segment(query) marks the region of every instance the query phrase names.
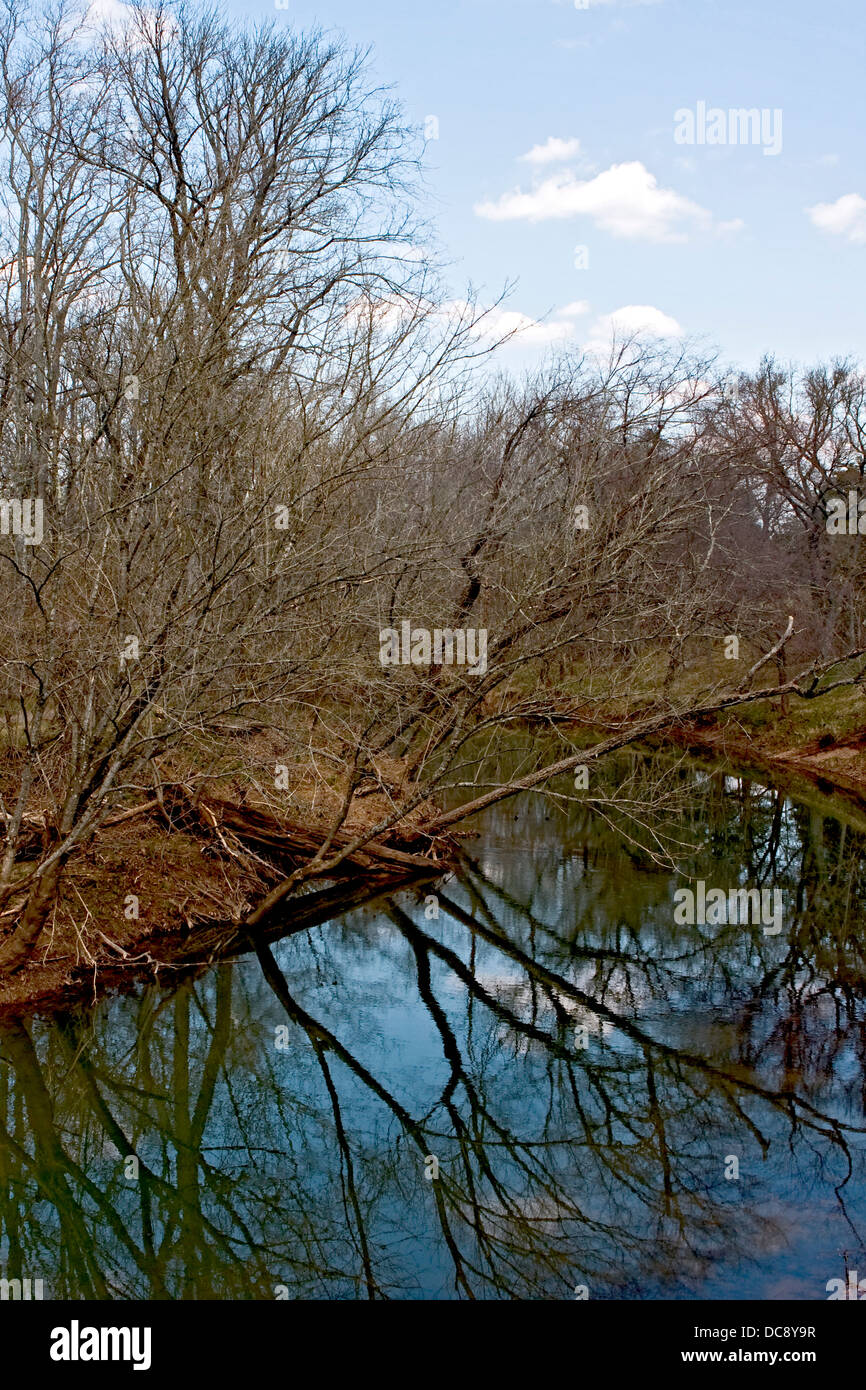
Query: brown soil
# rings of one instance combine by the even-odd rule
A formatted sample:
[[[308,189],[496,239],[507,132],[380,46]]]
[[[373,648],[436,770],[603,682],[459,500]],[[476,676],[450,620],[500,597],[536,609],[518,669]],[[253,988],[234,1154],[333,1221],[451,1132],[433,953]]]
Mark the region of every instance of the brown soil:
[[[141,979],[177,979],[180,973],[205,967],[211,961],[252,947],[242,924],[247,915],[288,872],[314,854],[339,806],[339,795],[321,782],[294,777],[291,821],[277,821],[265,798],[241,782],[222,781],[193,802],[186,791],[167,789],[161,807],[153,805],[142,814],[109,826],[68,866],[54,911],[29,965],[0,981],[0,1015],[51,1011],[94,1000],[108,990],[121,990]],[[400,828],[352,857],[336,877],[279,913],[279,921],[259,929],[265,938],[311,925],[400,884],[439,874],[454,842],[431,842],[418,833],[423,807]],[[861,809],[866,803],[866,732],[840,743],[825,735],[806,746],[770,750],[741,730],[712,725],[669,730],[665,740],[746,763],[802,775],[840,791]],[[338,844],[379,823],[394,809],[404,771],[398,762],[379,768],[380,781],[362,787]],[[0,940],[15,919],[11,911],[0,923]],[[34,819],[33,840],[39,840],[38,814]],[[267,763],[271,750],[258,750]]]
[[[0,1016],[59,1009],[83,1000],[92,1002],[108,989],[121,989],[143,978],[169,978],[237,949],[250,949],[250,939],[241,927],[245,918],[278,882],[317,851],[340,800],[318,783],[315,798],[301,799],[310,789],[295,787],[292,820],[277,820],[261,796],[229,801],[238,788],[223,784],[193,800],[184,789],[166,787],[162,807],[152,806],[139,816],[108,826],[70,863],[61,882],[61,894],[29,964],[0,981]],[[438,873],[449,845],[417,835],[418,812],[404,826],[352,856],[323,891],[320,885],[279,913],[281,935],[296,921],[306,926],[320,909],[328,915],[422,874]],[[393,809],[391,792],[372,785],[357,801],[336,843],[338,847],[381,822]],[[15,908],[0,923],[0,940],[15,920]]]

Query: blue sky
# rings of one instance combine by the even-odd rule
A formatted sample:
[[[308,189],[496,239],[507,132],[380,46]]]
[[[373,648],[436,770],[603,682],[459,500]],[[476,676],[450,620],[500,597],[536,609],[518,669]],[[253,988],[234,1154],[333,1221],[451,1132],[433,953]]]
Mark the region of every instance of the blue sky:
[[[702,339],[720,349],[724,361],[752,367],[765,351],[802,363],[844,354],[866,359],[863,268],[866,255],[866,171],[864,167],[866,22],[863,0],[590,0],[585,9],[568,0],[294,0],[281,11],[274,0],[227,1],[235,17],[340,31],[356,44],[372,45],[375,75],[395,88],[412,123],[438,120],[438,135],[426,148],[428,212],[437,229],[456,297],[470,280],[490,302],[507,281],[518,281],[507,307],[534,323],[512,361],[538,361],[554,342],[597,343],[617,324]],[[725,114],[738,107],[781,112],[781,150],[770,155],[760,143],[676,143],[676,112],[697,113],[700,102]],[[586,269],[575,268],[576,246],[586,246]]]

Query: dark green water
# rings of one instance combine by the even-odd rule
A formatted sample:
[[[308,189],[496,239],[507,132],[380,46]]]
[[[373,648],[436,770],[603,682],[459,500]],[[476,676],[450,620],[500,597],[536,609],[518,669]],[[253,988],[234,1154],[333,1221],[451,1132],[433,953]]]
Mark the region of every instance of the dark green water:
[[[593,802],[530,795],[478,818],[459,871],[434,886],[400,893],[201,974],[173,989],[152,986],[52,1020],[5,1026],[0,1034],[0,1276],[42,1278],[45,1298],[572,1298],[583,1285],[591,1298],[828,1298],[827,1281],[866,1267],[866,1070],[864,833],[815,794],[804,802],[742,777],[661,756],[634,755],[593,775]],[[759,923],[675,924],[674,891],[697,878],[726,890],[740,885],[783,891],[783,927],[772,935]],[[616,786],[627,810],[605,801]]]

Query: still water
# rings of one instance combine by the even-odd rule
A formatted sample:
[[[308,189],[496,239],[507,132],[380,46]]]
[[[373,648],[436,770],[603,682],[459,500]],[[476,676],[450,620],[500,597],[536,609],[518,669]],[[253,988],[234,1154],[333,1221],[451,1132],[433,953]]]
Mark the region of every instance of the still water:
[[[45,1298],[219,1298],[827,1299],[827,1282],[866,1268],[865,823],[816,792],[789,793],[731,769],[641,752],[605,765],[586,793],[564,785],[504,804],[476,818],[455,871],[171,984],[153,985],[56,1018],[4,1025],[0,1031],[0,1276],[42,1278]],[[782,890],[782,930],[733,921],[677,925],[674,892],[700,880],[710,887]]]

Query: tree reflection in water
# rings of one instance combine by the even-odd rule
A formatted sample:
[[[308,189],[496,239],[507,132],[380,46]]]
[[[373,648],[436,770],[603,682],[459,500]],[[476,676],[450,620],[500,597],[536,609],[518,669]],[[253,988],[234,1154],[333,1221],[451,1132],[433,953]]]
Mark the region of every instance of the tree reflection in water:
[[[863,828],[832,816],[818,795],[803,800],[691,763],[644,755],[610,765],[607,787],[635,787],[632,810],[611,805],[601,783],[589,805],[561,796],[528,799],[487,815],[455,874],[435,887],[397,894],[188,978],[171,992],[153,987],[48,1021],[5,1024],[0,1035],[0,1266],[5,1277],[42,1277],[51,1298],[461,1297],[571,1298],[580,1284],[594,1297],[826,1297],[825,1283],[863,1259],[866,1098]],[[765,936],[759,926],[674,926],[673,891],[699,876],[717,886],[783,887],[787,912],[780,936]],[[664,783],[668,792],[650,817],[638,815],[640,786]]]

